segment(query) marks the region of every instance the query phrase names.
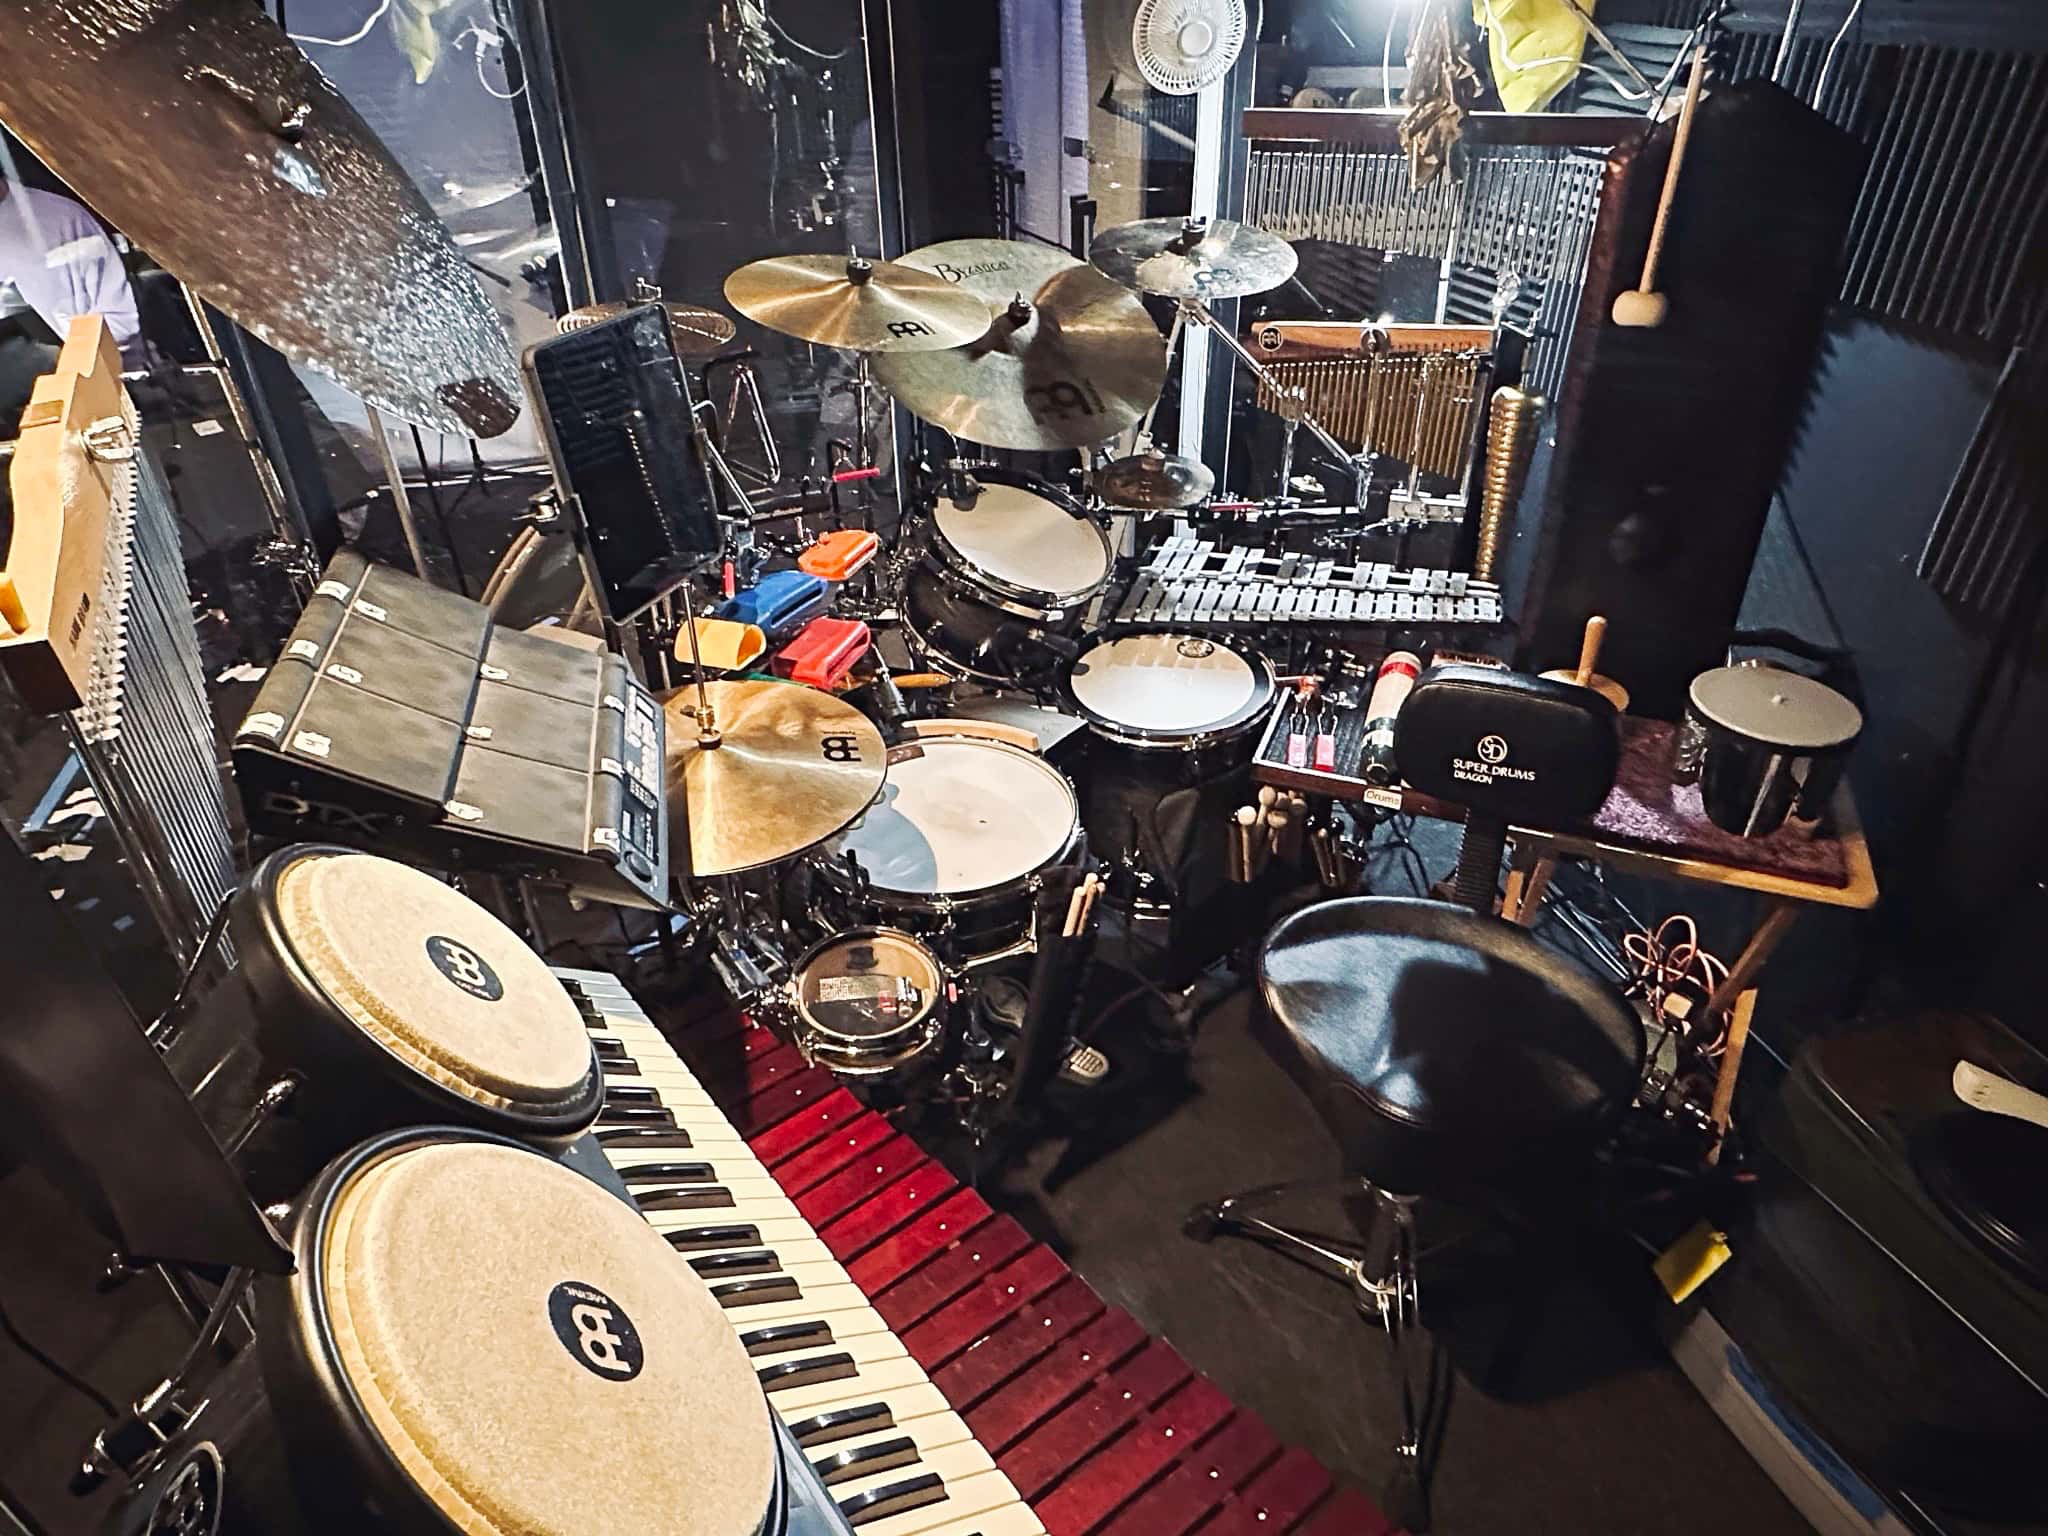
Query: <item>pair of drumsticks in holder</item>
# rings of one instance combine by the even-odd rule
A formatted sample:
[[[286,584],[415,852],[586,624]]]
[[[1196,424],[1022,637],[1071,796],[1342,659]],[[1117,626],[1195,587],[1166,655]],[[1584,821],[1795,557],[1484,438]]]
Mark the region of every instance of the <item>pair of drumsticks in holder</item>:
[[[1261,787],[1256,805],[1242,807],[1233,814],[1228,827],[1226,878],[1240,885],[1258,879],[1272,863],[1298,866],[1304,846],[1312,852],[1319,880],[1330,889],[1343,889],[1351,879],[1350,860],[1335,827],[1326,819],[1312,818],[1307,797],[1295,791],[1278,789],[1270,785]]]
[[[1077,937],[1086,931],[1093,908],[1105,883],[1097,873],[1090,872],[1074,889],[1067,908],[1061,932],[1063,938]]]

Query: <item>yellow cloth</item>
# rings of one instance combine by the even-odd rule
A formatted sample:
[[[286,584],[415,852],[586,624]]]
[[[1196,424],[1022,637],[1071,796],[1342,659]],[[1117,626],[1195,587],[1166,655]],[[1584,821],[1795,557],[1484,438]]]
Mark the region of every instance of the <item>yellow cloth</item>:
[[[1472,0],[1475,23],[1486,31],[1493,76],[1505,108],[1512,113],[1541,112],[1576,73],[1586,42],[1585,30],[1565,0]],[[1582,0],[1588,14],[1596,11],[1596,0]],[[1530,67],[1517,67],[1516,60],[1529,61]]]

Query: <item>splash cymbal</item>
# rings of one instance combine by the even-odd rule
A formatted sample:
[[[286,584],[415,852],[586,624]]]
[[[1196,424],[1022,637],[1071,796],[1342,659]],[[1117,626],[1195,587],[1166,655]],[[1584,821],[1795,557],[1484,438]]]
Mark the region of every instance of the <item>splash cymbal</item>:
[[[736,325],[732,319],[716,310],[694,305],[664,303],[677,356],[686,361],[704,361],[714,356],[736,337]],[[557,320],[558,333],[564,333],[612,319],[636,306],[634,302],[608,301],[572,309]]]
[[[1137,297],[1088,266],[1059,267],[1032,293],[1009,299],[979,339],[955,349],[877,358],[874,377],[911,412],[971,442],[1016,450],[1054,450],[1098,443],[1137,423],[1161,392],[1167,365],[1165,340]]]
[[[1098,493],[1109,506],[1147,510],[1181,510],[1198,504],[1213,491],[1214,474],[1206,465],[1188,458],[1151,451],[1118,459],[1095,473],[1095,485]]]
[[[666,695],[666,771],[670,818],[686,815],[690,874],[699,878],[735,873],[788,858],[838,832],[855,820],[880,793],[885,779],[886,752],[878,729],[857,709],[834,696],[796,683],[719,681],[706,684],[718,744],[701,744],[697,689],[693,683]],[[682,829],[675,829],[674,846],[682,847]]]
[[[1293,247],[1280,237],[1235,221],[1166,217],[1127,223],[1101,232],[1090,247],[1090,263],[1123,285],[1162,297],[1219,300],[1264,293],[1291,278],[1299,261]]]
[[[942,349],[972,341],[988,327],[986,305],[933,274],[897,264],[833,255],[787,255],[764,258],[741,267],[725,278],[724,295],[738,312],[780,333],[823,345],[881,354]]]
[[[489,437],[506,431],[517,418],[522,389],[505,326],[427,202],[359,115],[259,6],[208,0],[0,0],[0,117],[101,215],[222,311],[289,358],[325,374],[382,411],[433,430]]]

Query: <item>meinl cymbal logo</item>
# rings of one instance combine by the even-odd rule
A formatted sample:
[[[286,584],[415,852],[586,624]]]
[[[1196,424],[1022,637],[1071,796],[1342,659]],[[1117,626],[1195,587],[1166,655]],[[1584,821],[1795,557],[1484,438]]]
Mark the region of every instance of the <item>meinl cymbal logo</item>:
[[[574,1360],[602,1379],[626,1382],[638,1376],[644,1364],[644,1351],[639,1335],[622,1308],[602,1291],[583,1282],[565,1281],[556,1285],[549,1294],[547,1308],[553,1331]]]

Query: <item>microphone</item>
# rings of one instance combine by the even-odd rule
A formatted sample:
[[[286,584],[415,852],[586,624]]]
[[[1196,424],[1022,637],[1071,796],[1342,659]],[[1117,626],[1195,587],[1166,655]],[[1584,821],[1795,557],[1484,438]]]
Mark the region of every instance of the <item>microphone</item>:
[[[955,457],[947,463],[944,494],[960,511],[972,510],[979,498],[981,484],[971,472],[971,461]]]

